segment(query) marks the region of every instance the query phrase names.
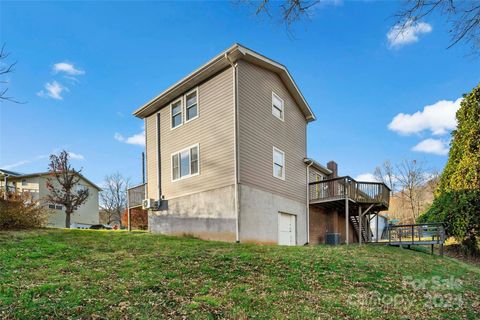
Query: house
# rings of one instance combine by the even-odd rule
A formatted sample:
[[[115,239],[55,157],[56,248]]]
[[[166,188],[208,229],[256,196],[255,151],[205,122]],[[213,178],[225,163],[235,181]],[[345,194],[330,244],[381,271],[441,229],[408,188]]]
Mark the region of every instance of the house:
[[[143,204],[149,208],[149,231],[177,235],[191,235],[202,238],[228,241],[299,245],[311,243],[340,242],[354,242],[371,235],[366,227],[368,216],[388,208],[388,188],[382,184],[364,184],[348,177],[338,177],[337,163],[331,162],[326,167],[307,157],[307,124],[317,119],[286,67],[239,44],[230,47],[132,113],[145,121],[146,137],[146,169],[147,183],[133,188],[129,207],[141,205],[140,197],[151,199]]]
[[[46,198],[49,192],[47,185],[47,180],[50,174],[49,172],[25,174],[2,169],[0,169],[0,186],[3,190],[7,184],[9,191],[22,192],[26,192],[30,194],[34,200],[39,200],[40,205],[44,206],[51,210],[53,214],[49,218],[46,226],[65,228],[65,208],[61,205],[49,203]],[[75,210],[71,217],[71,225],[90,225],[99,223],[99,192],[101,189],[96,185],[80,174],[80,180],[76,188],[88,188],[89,192],[89,196],[86,202]]]

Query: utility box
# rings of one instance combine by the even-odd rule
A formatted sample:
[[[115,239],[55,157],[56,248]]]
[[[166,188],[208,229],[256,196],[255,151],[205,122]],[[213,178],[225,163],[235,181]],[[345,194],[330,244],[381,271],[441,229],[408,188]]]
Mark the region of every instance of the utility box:
[[[340,243],[340,233],[327,233],[326,236],[326,244],[333,245],[339,245]]]

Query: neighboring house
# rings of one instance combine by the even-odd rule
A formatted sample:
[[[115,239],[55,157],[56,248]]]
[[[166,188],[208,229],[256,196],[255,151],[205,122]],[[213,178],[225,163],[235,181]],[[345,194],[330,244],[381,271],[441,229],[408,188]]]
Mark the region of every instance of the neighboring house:
[[[377,241],[377,235],[376,237],[377,231],[376,231],[378,227],[378,240],[381,240],[383,234],[387,229],[389,222],[387,214],[383,213],[385,214],[378,214],[377,216],[373,217],[370,223],[370,226],[372,230],[373,234],[373,239],[371,240]]]
[[[134,112],[134,115],[145,120],[147,184],[135,187],[141,193],[145,190],[147,198],[155,200],[150,204],[149,231],[170,234],[188,234],[202,238],[230,241],[301,245],[308,243],[325,243],[329,234],[339,242],[356,241],[361,220],[365,230],[366,220],[358,219],[359,210],[373,214],[388,207],[388,189],[382,184],[369,184],[364,191],[352,192],[364,186],[348,177],[337,178],[337,165],[332,161],[325,167],[307,157],[307,124],[315,119],[313,112],[286,68],[280,64],[240,45],[235,44]],[[342,190],[353,190],[346,201]],[[130,207],[141,204],[136,195],[137,201],[130,200]]]
[[[0,187],[4,189],[6,181],[9,191],[26,192],[30,194],[34,200],[39,200],[40,204],[52,210],[53,212],[48,221],[47,226],[54,227],[65,227],[65,208],[61,205],[49,203],[45,200],[49,192],[47,185],[47,179],[50,173],[46,172],[42,173],[24,174],[2,169],[0,169]],[[80,180],[76,188],[88,188],[89,192],[89,196],[86,202],[75,210],[71,217],[71,224],[90,225],[99,223],[99,206],[98,195],[101,189],[82,175],[80,175]]]

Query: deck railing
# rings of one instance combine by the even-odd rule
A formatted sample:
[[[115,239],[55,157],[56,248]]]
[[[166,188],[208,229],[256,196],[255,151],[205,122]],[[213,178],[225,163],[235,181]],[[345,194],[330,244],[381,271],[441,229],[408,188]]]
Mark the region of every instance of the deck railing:
[[[388,207],[390,195],[390,190],[384,183],[368,182],[359,182],[348,176],[318,181],[310,183],[310,202],[314,202],[331,201],[348,198],[361,203],[378,203]]]
[[[388,227],[381,240],[383,241],[387,241],[391,244],[409,245],[434,244],[443,244],[445,240],[445,231],[442,223],[428,223],[426,224],[391,225]]]
[[[142,200],[144,200],[146,195],[146,184],[142,184],[135,186],[127,190],[128,202],[128,206],[129,208],[138,207],[142,205]]]

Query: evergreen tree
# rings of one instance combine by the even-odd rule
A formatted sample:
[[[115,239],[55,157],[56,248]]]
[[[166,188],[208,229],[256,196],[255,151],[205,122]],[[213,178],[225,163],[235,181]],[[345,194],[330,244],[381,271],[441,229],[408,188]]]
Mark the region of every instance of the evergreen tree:
[[[453,131],[448,161],[440,179],[440,183],[432,206],[418,221],[422,222],[433,222],[444,221],[447,235],[453,236],[462,243],[469,253],[479,254],[478,242],[480,234],[480,84],[471,93],[466,94],[456,115],[458,123],[457,129]]]
[[[440,194],[445,192],[467,190],[480,190],[480,84],[470,93],[464,96],[461,106],[456,115],[458,123],[457,129],[452,132],[452,138],[448,161],[442,174],[438,192]]]

